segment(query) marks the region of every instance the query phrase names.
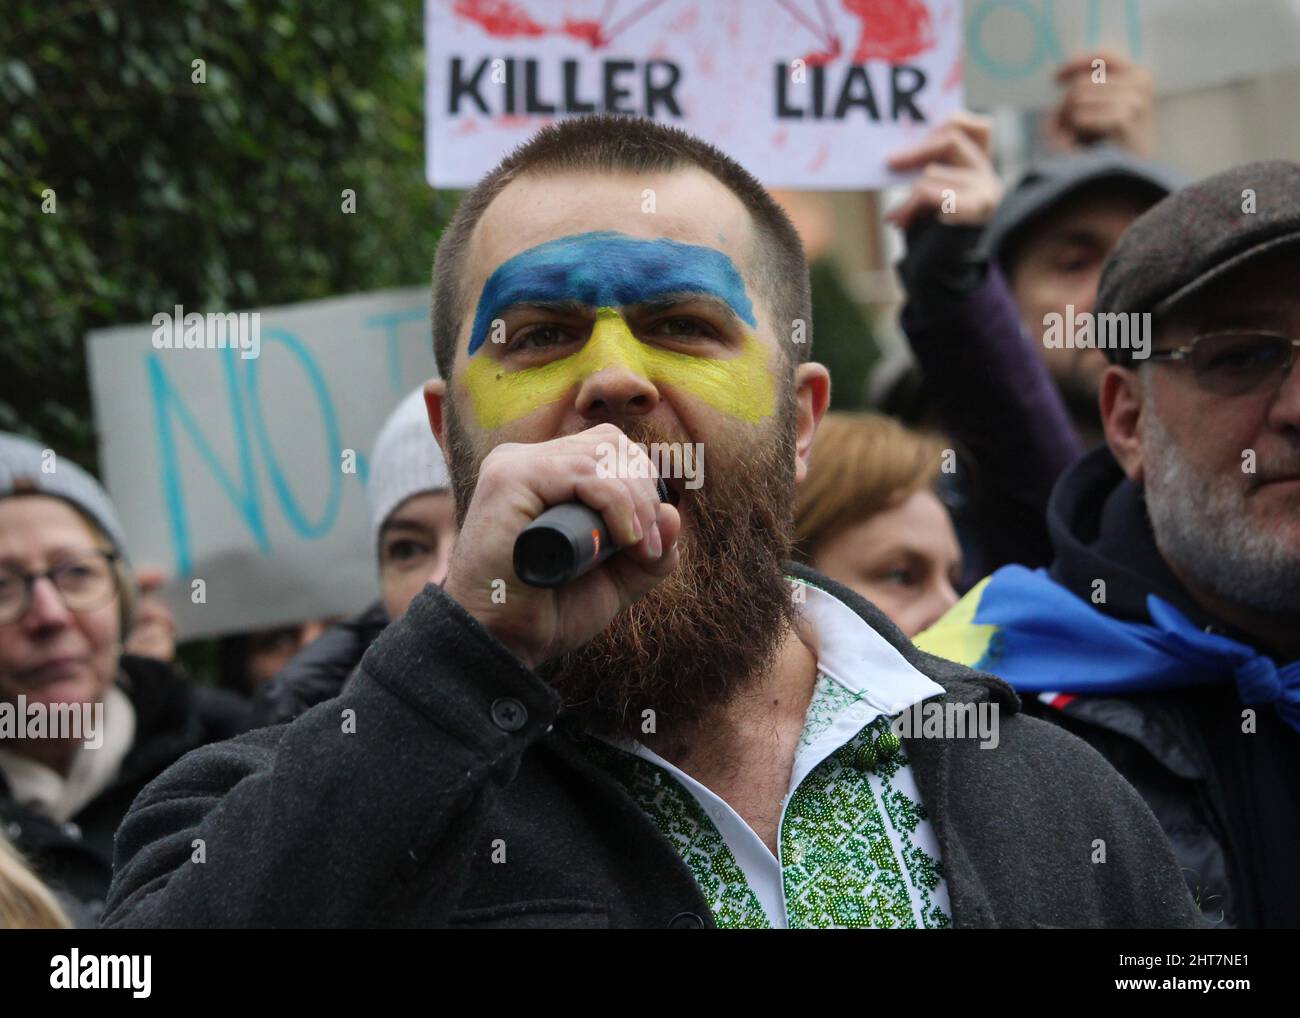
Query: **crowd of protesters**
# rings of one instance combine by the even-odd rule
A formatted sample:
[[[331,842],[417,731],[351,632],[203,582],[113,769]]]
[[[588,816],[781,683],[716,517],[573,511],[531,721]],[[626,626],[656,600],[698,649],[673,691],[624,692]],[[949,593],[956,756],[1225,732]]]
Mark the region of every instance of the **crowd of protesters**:
[[[441,241],[434,270],[434,342],[441,378],[406,396],[377,437],[367,487],[380,599],[351,616],[243,636],[222,647],[219,689],[196,684],[175,668],[175,634],[152,572],[133,573],[114,506],[94,478],[24,437],[0,435],[0,703],[86,704],[102,709],[102,741],[22,737],[0,741],[0,926],[896,926],[1293,927],[1300,924],[1300,790],[1300,375],[1291,370],[1300,331],[1300,164],[1256,162],[1195,182],[1153,161],[1153,87],[1145,70],[1109,55],[1110,84],[1089,85],[1090,58],[1063,67],[1064,96],[1045,120],[1052,151],[1006,190],[994,165],[990,122],[962,113],[892,160],[915,181],[886,219],[905,234],[900,324],[910,355],[871,413],[827,412],[832,378],[770,323],[809,317],[808,270],[790,219],[743,167],[683,132],[631,119],[580,118],[545,129],[468,192]],[[622,552],[576,582],[551,591],[510,582],[512,537],[547,505],[577,499],[598,511]],[[594,449],[616,429],[640,443],[689,436],[709,448],[710,469],[700,490],[594,473]],[[504,275],[517,295],[590,308],[552,321],[496,308],[525,341],[476,351],[466,299]],[[1043,343],[1047,320],[1064,314],[1150,316],[1153,348],[1062,348]],[[891,721],[928,702],[995,713],[997,746],[897,732]],[[497,414],[487,357],[503,372],[551,370]],[[616,199],[649,181],[674,217],[638,217]],[[652,323],[634,309],[657,300],[671,316]],[[688,373],[702,358],[726,367],[700,381]],[[841,841],[849,814],[866,833]],[[751,299],[759,331],[744,331]]]

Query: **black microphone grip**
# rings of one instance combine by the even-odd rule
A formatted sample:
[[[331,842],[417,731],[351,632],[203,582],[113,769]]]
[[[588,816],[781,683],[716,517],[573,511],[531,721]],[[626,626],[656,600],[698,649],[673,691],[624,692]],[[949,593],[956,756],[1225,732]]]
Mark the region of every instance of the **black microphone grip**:
[[[516,575],[523,583],[536,587],[551,588],[561,586],[583,575],[602,563],[618,550],[611,538],[601,515],[581,502],[575,501],[552,506],[542,513],[518,535],[513,550],[513,562]],[[662,478],[655,480],[661,503],[669,501],[668,488]]]

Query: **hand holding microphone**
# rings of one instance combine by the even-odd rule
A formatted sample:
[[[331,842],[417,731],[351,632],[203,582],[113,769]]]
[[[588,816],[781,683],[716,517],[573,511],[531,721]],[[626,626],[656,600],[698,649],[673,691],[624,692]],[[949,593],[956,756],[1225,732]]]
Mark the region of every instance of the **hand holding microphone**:
[[[646,459],[625,477],[602,477],[597,467],[604,449],[627,439],[615,425],[603,424],[580,433],[537,444],[506,443],[495,447],[481,463],[478,480],[457,541],[443,588],[530,668],[588,642],[617,614],[662,581],[677,566],[680,517],[654,473],[644,449],[629,443],[628,455]]]
[[[578,500],[550,507],[523,530],[515,542],[513,554],[514,570],[519,579],[531,586],[547,588],[562,586],[583,575],[603,562],[618,551],[600,514]],[[669,491],[664,481],[656,477],[655,482],[660,503],[669,503]]]

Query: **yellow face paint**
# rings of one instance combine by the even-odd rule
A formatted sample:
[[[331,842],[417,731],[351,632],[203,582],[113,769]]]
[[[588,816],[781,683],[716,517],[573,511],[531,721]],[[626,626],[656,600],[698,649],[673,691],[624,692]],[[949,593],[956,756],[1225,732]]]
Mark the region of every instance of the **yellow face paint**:
[[[541,365],[512,371],[483,352],[469,358],[464,377],[477,421],[484,430],[492,430],[520,418],[573,392],[587,378],[610,367],[621,366],[652,382],[677,387],[692,394],[714,408],[752,424],[772,414],[775,406],[775,384],[767,363],[767,353],[755,335],[746,331],[740,353],[728,359],[710,358],[661,349],[638,341],[616,308],[599,308],[592,334],[581,348],[568,356]]]

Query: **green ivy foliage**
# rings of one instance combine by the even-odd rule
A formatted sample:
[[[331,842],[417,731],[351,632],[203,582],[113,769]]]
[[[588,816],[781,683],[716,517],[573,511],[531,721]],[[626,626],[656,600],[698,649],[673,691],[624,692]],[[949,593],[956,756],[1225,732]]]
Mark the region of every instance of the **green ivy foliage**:
[[[7,0],[0,24],[0,430],[24,431],[93,468],[96,459],[84,347],[87,330],[143,320],[178,303],[192,311],[234,310],[421,283],[428,278],[436,239],[454,197],[432,191],[423,179],[422,0],[83,0]],[[355,191],[355,214],[342,213],[345,188]],[[204,82],[196,82],[195,60],[203,60]],[[52,191],[55,212],[42,212]]]

